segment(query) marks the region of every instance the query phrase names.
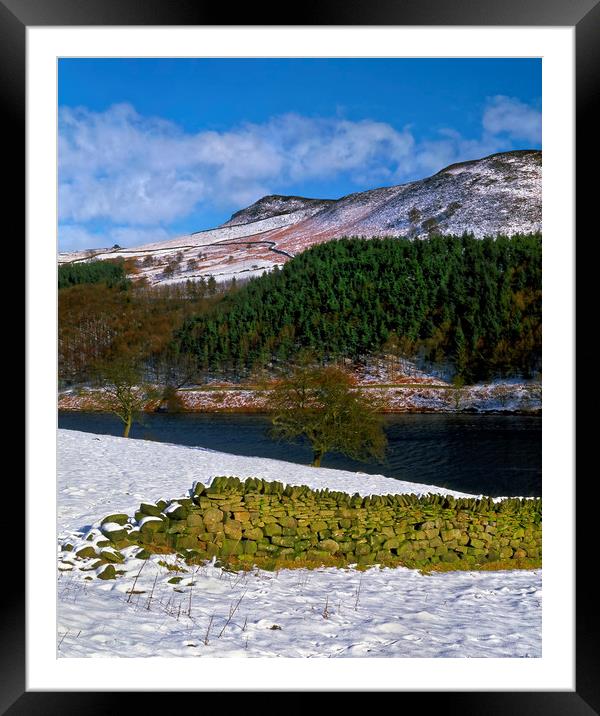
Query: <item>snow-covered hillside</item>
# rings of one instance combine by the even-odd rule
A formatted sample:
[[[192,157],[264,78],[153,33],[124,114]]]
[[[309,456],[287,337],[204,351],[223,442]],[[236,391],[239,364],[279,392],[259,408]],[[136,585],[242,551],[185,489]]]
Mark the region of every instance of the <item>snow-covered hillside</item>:
[[[138,263],[138,277],[146,277],[151,284],[177,282],[212,275],[218,281],[259,275],[316,243],[347,235],[424,238],[431,231],[446,234],[472,233],[477,236],[541,231],[541,150],[500,153],[478,160],[449,166],[431,177],[410,183],[348,195],[337,200],[306,199],[301,197],[267,196],[234,214],[231,219],[220,227],[138,247],[123,249],[117,248],[59,254],[59,263],[121,257],[136,259]],[[173,273],[164,270],[175,258],[176,264]]]
[[[541,657],[541,571],[457,572],[426,576],[408,568],[359,570],[329,568],[231,573],[213,564],[189,568],[172,555],[155,555],[145,562],[131,555],[117,568],[125,573],[111,581],[97,580],[95,571],[76,570],[71,552],[59,551],[57,648],[59,657],[221,656],[258,657]],[[93,524],[110,512],[132,512],[141,501],[183,495],[197,479],[208,485],[216,475],[257,476],[286,482],[366,494],[448,492],[440,488],[404,483],[385,477],[295,465],[281,461],[235,456],[202,449],[61,430],[58,435],[58,542],[82,540]]]

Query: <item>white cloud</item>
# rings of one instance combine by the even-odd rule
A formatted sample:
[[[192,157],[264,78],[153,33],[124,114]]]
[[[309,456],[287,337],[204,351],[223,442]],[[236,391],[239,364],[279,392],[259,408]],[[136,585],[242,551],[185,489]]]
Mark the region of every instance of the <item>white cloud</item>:
[[[541,143],[541,112],[534,108],[514,98],[499,95],[490,99],[483,115],[482,124],[485,132],[494,135],[505,134],[512,139],[528,141],[534,143]]]
[[[312,119],[292,114],[274,118],[262,125],[251,124],[223,133],[207,131],[188,135],[164,120],[142,117],[129,105],[116,105],[104,112],[65,108],[60,111],[60,172],[59,209],[61,221],[86,222],[100,219],[150,225],[183,217],[201,203],[239,208],[238,202],[258,198],[271,187],[291,184],[301,180],[367,172],[369,168],[400,161],[410,153],[414,141],[409,132],[396,130],[388,124],[366,120],[355,122],[339,119]]]
[[[236,210],[269,193],[284,191],[303,181],[345,178],[357,184],[396,183],[432,173],[453,162],[477,157],[511,148],[513,140],[539,141],[541,113],[514,98],[498,96],[489,99],[483,113],[481,137],[468,140],[452,129],[443,130],[436,139],[417,142],[410,128],[399,130],[386,123],[372,120],[351,121],[341,117],[313,118],[292,114],[275,117],[262,124],[246,124],[225,132],[206,131],[187,133],[171,122],[158,118],[141,116],[130,104],[119,104],[99,113],[83,108],[61,108],[59,115],[59,215],[61,223],[61,245],[69,248],[116,243],[133,246],[141,236],[150,241],[163,239],[171,222],[182,219],[204,205]],[[100,235],[85,228],[92,222],[105,222],[114,226]]]

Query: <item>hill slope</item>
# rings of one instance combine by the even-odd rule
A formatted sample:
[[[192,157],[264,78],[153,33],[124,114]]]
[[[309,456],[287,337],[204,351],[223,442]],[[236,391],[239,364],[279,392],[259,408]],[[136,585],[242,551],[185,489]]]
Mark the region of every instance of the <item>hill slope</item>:
[[[195,353],[203,367],[215,370],[223,369],[248,370],[279,360],[289,362],[303,348],[327,362],[346,358],[356,362],[386,347],[386,351],[403,357],[437,364],[448,363],[469,382],[505,375],[523,374],[529,377],[539,368],[541,353],[541,236],[533,234],[480,240],[469,236],[432,237],[416,242],[402,238],[373,240],[355,239],[333,240],[303,252],[281,269],[253,281],[232,295],[228,295],[211,312],[186,320],[179,335],[179,351]]]
[[[385,236],[423,238],[432,233],[459,235],[468,232],[479,238],[488,235],[541,232],[541,150],[523,150],[492,155],[483,159],[451,165],[431,177],[410,183],[352,194],[336,200],[326,200],[270,195],[237,212],[220,227],[179,237],[172,240],[126,249],[93,250],[95,257],[101,259],[123,256],[137,259],[139,274],[153,283],[171,283],[213,275],[218,281],[259,275],[275,265],[281,265],[313,244],[344,236]],[[89,260],[89,253],[59,254],[59,262],[63,263]],[[171,261],[174,271],[164,271]]]

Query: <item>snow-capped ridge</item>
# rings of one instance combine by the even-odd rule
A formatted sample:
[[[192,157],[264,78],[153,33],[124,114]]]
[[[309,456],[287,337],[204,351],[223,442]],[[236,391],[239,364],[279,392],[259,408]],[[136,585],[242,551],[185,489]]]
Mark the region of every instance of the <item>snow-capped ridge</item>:
[[[59,255],[59,263],[122,258],[137,261],[135,278],[144,278],[151,284],[175,283],[213,276],[218,281],[257,276],[283,263],[312,245],[345,236],[424,238],[431,234],[461,235],[467,233],[478,237],[540,232],[542,227],[541,176],[542,154],[540,150],[519,150],[494,154],[484,158],[451,164],[430,177],[400,185],[377,188],[344,196],[338,199],[318,199],[274,194],[266,196],[233,214],[230,220],[218,227],[132,248],[101,249]]]
[[[307,215],[316,213],[335,200],[307,198],[293,195],[288,196],[272,194],[261,198],[249,206],[234,213],[228,221],[221,225],[223,227],[243,225],[267,218],[284,215],[289,215],[302,210]]]

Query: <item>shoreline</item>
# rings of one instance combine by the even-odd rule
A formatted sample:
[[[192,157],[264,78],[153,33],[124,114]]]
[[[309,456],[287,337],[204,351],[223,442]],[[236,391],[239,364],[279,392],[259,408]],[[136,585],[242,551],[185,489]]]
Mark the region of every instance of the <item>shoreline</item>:
[[[367,383],[358,386],[366,393],[371,393],[375,399],[384,403],[383,415],[405,414],[458,414],[521,415],[542,416],[542,386],[538,383],[514,383],[482,384],[464,387],[459,389],[439,384],[416,385],[412,384],[382,385]],[[149,404],[146,413],[202,413],[269,414],[265,407],[265,389],[249,386],[227,384],[223,385],[181,389],[177,391],[177,407],[169,409],[165,402]],[[82,388],[65,390],[58,395],[58,410],[73,412],[107,412],[106,407],[99,404],[97,389]]]
[[[484,410],[468,409],[451,411],[431,409],[399,409],[382,411],[377,414],[386,415],[418,414],[423,415],[475,415],[535,417],[542,418],[542,410]],[[151,409],[144,411],[145,414],[168,414],[172,415],[217,414],[257,415],[267,417],[269,413],[260,408],[224,407],[211,409],[205,408],[171,410],[165,409]],[[63,407],[59,404],[58,408],[59,412],[72,413],[80,412],[106,414],[113,414],[108,410],[100,408],[80,407]]]

